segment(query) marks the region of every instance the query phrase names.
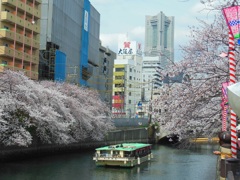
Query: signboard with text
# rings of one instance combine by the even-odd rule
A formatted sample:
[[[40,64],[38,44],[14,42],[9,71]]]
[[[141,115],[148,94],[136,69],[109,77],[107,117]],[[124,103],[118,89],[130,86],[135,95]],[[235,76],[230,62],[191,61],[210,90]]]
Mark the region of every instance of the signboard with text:
[[[141,44],[136,42],[137,41],[120,41],[118,44],[118,55],[137,55],[141,56],[142,55]]]

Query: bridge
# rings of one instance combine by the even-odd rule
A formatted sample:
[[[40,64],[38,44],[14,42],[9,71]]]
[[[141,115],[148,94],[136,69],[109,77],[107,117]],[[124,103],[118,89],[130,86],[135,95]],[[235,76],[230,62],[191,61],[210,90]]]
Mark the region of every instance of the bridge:
[[[171,133],[163,128],[162,126],[158,126],[155,128],[154,126],[150,128],[149,125],[148,119],[146,118],[115,118],[114,121],[114,123],[117,129],[121,130],[125,130],[128,129],[128,130],[136,128],[145,128],[146,131],[148,131],[149,137],[150,139],[154,139],[156,143],[163,138],[167,138],[165,137],[171,134]]]

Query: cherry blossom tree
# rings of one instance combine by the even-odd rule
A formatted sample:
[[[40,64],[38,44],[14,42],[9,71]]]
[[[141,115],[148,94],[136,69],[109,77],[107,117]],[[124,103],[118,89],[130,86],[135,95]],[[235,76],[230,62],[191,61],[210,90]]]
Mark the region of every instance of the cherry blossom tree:
[[[101,101],[97,93],[88,89],[81,88],[73,85],[50,82],[45,81],[41,82],[32,81],[23,74],[11,71],[7,71],[0,75],[0,144],[5,145],[10,145],[27,146],[31,144],[33,139],[39,139],[41,143],[48,144],[64,144],[73,143],[86,140],[102,140],[107,131],[113,128],[113,124],[111,119],[109,107],[107,107],[105,103]]]
[[[84,87],[79,87],[74,85],[68,84],[59,84],[59,86],[53,85],[56,83],[48,82],[43,82],[44,86],[52,89],[56,89],[64,94],[68,97],[65,101],[65,105],[70,109],[70,113],[73,119],[75,119],[71,125],[70,129],[73,135],[76,140],[82,140],[86,138],[90,138],[94,140],[99,140],[103,139],[105,134],[108,130],[113,128],[111,121],[111,112],[109,108],[106,104],[101,101],[97,92],[91,89],[91,91]]]
[[[209,137],[216,136],[221,129],[222,124],[221,117],[221,87],[222,83],[228,81],[229,77],[228,60],[229,59],[218,56],[223,52],[228,52],[228,29],[224,18],[221,12],[218,13],[212,23],[207,23],[203,21],[199,20],[199,26],[190,28],[191,34],[189,43],[181,47],[184,55],[184,57],[182,61],[173,64],[166,70],[159,72],[162,75],[163,79],[167,77],[170,79],[182,73],[184,74],[183,78],[181,83],[168,81],[158,92],[160,95],[151,102],[153,109],[153,121],[159,122],[161,127],[179,136],[180,140],[187,140],[190,138],[201,137],[199,136]],[[238,61],[239,57],[239,47],[236,47],[235,52],[237,63],[237,80],[239,77],[239,65]],[[210,6],[216,10],[228,5],[230,2],[215,6]]]

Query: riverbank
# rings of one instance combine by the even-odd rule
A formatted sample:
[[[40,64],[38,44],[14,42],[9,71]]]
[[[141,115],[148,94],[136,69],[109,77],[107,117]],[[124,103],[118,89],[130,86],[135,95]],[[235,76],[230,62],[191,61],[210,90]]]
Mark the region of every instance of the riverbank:
[[[214,137],[212,138],[194,138],[189,141],[192,143],[207,143],[208,142],[219,143],[219,138],[218,137]]]
[[[18,146],[10,147],[0,147],[0,162],[13,161],[27,159],[31,158],[47,156],[55,154],[59,154],[73,152],[80,152],[84,151],[93,150],[98,147],[103,146],[114,144],[119,144],[125,142],[130,142],[149,143],[153,144],[156,140],[149,138],[148,131],[147,132],[145,128],[132,128],[134,129],[120,130],[110,131],[103,141],[91,141],[91,140],[79,143],[63,145],[43,145],[35,144],[31,146],[27,147],[16,147]]]

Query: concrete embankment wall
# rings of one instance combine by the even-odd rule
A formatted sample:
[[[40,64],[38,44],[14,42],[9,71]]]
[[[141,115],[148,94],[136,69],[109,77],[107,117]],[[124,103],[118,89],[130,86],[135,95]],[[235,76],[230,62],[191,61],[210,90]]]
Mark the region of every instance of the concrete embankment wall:
[[[149,135],[147,130],[144,128],[134,128],[132,129],[117,130],[109,132],[108,133],[108,134],[104,140],[96,142],[90,141],[73,144],[63,145],[34,145],[30,147],[0,147],[0,162],[23,159],[27,159],[28,158],[45,156],[50,155],[61,153],[75,152],[79,152],[87,150],[92,150],[94,154],[94,149],[101,146],[113,144],[117,144],[127,142],[136,142],[149,143],[154,142],[153,140],[149,139]]]

